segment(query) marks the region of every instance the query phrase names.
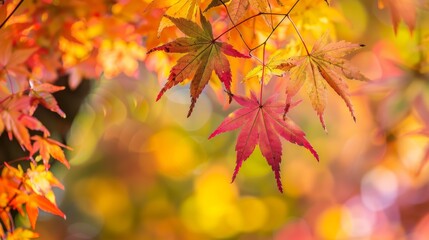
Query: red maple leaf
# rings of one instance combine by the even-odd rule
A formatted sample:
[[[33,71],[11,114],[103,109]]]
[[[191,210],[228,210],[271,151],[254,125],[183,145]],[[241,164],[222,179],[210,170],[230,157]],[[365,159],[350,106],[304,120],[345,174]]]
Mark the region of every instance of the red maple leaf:
[[[280,177],[280,165],[282,153],[282,147],[279,135],[288,141],[307,148],[318,161],[319,159],[318,155],[309,142],[305,139],[305,134],[291,119],[287,118],[283,119],[283,106],[276,101],[276,96],[272,96],[262,104],[252,92],[251,99],[233,95],[233,99],[243,107],[230,114],[210,136],[209,139],[219,134],[241,128],[236,144],[237,160],[236,165],[232,180],[234,180],[242,164],[251,154],[254,150],[255,146],[259,144],[260,150],[270,166],[271,166],[276,178],[279,191],[283,192]]]

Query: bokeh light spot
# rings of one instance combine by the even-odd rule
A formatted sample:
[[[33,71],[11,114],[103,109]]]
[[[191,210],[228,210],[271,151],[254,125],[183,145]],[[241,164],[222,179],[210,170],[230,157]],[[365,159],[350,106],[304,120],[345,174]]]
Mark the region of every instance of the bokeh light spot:
[[[375,222],[375,214],[364,206],[360,198],[358,197],[354,197],[346,202],[345,207],[347,208],[348,214],[347,219],[342,220],[342,228],[349,236],[358,238],[367,236],[372,233]]]
[[[73,187],[73,194],[76,195],[76,204],[80,210],[96,218],[100,222],[110,231],[117,233],[121,233],[129,231],[132,222],[131,213],[132,215],[132,210],[128,192],[123,183],[110,177],[109,178],[93,177],[94,178],[82,179]]]
[[[373,211],[379,211],[385,209],[390,206],[395,202],[398,192],[398,187],[397,178],[393,172],[383,167],[377,167],[366,174],[363,178],[361,184],[361,195],[362,201],[367,208]]]
[[[342,230],[341,226],[344,221],[350,221],[350,217],[348,216],[347,209],[341,206],[333,206],[328,208],[318,217],[316,225],[316,231],[318,236],[322,239],[346,239],[346,233]]]
[[[187,199],[182,206],[182,218],[187,226],[194,231],[202,232],[216,238],[225,238],[230,237],[238,233],[243,227],[243,223],[240,210],[237,204],[238,194],[235,184],[230,183],[225,179],[229,179],[230,173],[222,166],[214,166],[202,172],[195,182],[195,194]]]
[[[174,179],[182,179],[192,173],[193,169],[195,169],[198,162],[198,158],[196,144],[188,135],[172,129],[164,129],[152,136],[149,140],[149,148],[155,156],[158,171],[165,176]]]
[[[249,232],[256,231],[262,228],[265,223],[268,219],[268,211],[266,206],[263,201],[259,200],[258,198],[252,197],[242,197],[238,202],[238,207],[239,207],[242,219],[243,222],[241,226],[241,230],[245,232]]]

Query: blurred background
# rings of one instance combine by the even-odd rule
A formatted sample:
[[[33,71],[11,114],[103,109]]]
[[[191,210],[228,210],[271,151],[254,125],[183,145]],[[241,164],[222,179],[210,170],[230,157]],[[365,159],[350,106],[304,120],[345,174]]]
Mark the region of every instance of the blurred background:
[[[424,164],[429,157],[428,131],[429,127],[429,79],[427,73],[427,42],[428,28],[417,27],[412,34],[405,24],[400,23],[396,36],[393,30],[389,12],[378,8],[376,1],[337,1],[335,7],[347,19],[339,17],[330,23],[338,38],[365,44],[365,48],[352,56],[352,61],[372,82],[350,82],[357,119],[354,124],[347,109],[334,92],[330,91],[329,102],[325,115],[328,133],[324,132],[307,98],[302,95],[304,100],[298,108],[292,110],[290,116],[306,133],[308,139],[321,157],[318,163],[306,150],[290,143],[283,142],[283,158],[281,169],[284,194],[278,192],[272,172],[258,148],[243,165],[234,183],[230,182],[235,164],[235,143],[238,132],[227,133],[210,140],[208,136],[237,105],[225,107],[218,103],[216,94],[208,89],[201,95],[191,118],[185,118],[189,106],[188,85],[172,88],[160,102],[154,102],[163,72],[154,73],[149,61],[140,64],[138,76],[133,78],[123,75],[107,80],[103,77],[98,81],[84,81],[75,91],[85,91],[80,105],[71,98],[59,101],[65,112],[69,106],[77,112],[68,135],[66,143],[75,149],[67,154],[72,167],[69,171],[57,163],[52,169],[65,186],[66,191],[56,191],[58,204],[67,216],[67,221],[48,214],[41,214],[36,230],[46,240],[109,239],[235,239],[252,240],[275,239],[426,239],[429,234],[429,167]],[[418,26],[429,26],[427,9],[423,9]],[[313,20],[323,25],[327,20],[320,17]],[[152,58],[160,67],[163,57]]]

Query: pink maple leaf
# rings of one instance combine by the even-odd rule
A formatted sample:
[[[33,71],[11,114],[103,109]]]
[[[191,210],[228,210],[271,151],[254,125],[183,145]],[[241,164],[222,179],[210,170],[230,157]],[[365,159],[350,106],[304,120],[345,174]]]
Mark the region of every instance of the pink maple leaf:
[[[292,120],[287,117],[283,118],[283,106],[276,101],[277,97],[273,96],[266,100],[263,104],[259,102],[256,96],[252,93],[251,99],[234,95],[233,99],[243,107],[230,114],[210,136],[209,139],[219,134],[241,128],[235,148],[237,153],[236,166],[233,174],[232,181],[234,181],[239,170],[242,164],[251,154],[258,143],[263,155],[274,172],[279,191],[283,192],[280,176],[280,167],[282,152],[282,147],[279,135],[290,142],[307,148],[318,161],[319,159],[318,154],[307,140],[304,133]]]

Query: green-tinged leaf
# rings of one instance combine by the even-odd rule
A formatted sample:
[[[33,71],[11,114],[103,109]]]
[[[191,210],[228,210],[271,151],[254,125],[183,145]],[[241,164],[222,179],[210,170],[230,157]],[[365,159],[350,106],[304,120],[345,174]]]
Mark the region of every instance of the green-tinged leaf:
[[[212,1],[207,7],[204,11],[205,12],[214,7],[220,6],[224,4],[228,3],[232,0],[212,0]]]
[[[264,83],[267,84],[272,76],[281,76],[291,68],[286,66],[291,66],[290,64],[288,65],[288,60],[289,58],[298,54],[298,50],[294,47],[295,43],[288,45],[285,49],[281,49],[274,52],[266,62],[264,72],[264,79],[265,79]],[[258,65],[249,72],[247,74],[242,81],[250,80],[248,79],[256,78],[261,79],[262,75],[262,65]]]
[[[154,48],[148,51],[148,54],[155,51],[163,51],[171,53],[186,53],[186,55],[182,56],[171,70],[167,82],[158,95],[157,99],[158,101],[168,89],[188,79],[191,79],[190,93],[191,97],[191,104],[188,116],[192,113],[193,108],[199,96],[209,81],[213,71],[214,71],[229,92],[232,78],[229,62],[225,55],[244,58],[250,57],[241,53],[236,50],[230,45],[226,43],[214,40],[211,25],[201,13],[201,21],[202,27],[195,23],[189,20],[181,18],[175,18],[167,16],[187,37],[176,39],[176,40]]]

